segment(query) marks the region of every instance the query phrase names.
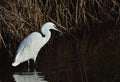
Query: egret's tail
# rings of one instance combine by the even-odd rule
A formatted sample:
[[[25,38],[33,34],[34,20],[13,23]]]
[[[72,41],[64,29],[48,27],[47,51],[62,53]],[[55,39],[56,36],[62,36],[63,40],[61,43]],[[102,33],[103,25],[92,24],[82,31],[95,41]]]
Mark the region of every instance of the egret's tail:
[[[12,63],[12,67],[13,65],[14,67],[20,64],[21,63],[17,63],[16,62]]]

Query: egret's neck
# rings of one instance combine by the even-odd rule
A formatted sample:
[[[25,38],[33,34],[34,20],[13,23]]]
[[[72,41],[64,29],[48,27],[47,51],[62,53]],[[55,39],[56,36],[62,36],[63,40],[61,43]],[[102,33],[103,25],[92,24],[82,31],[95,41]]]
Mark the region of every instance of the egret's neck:
[[[45,45],[49,40],[51,36],[51,32],[48,30],[46,30],[45,33],[42,32],[43,36],[44,34],[43,38],[43,44]]]

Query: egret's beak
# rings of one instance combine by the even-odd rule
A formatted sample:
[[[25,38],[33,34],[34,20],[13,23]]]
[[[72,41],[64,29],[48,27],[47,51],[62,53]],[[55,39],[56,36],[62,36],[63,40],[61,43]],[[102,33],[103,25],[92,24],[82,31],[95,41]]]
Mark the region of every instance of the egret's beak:
[[[54,26],[54,30],[55,30],[61,33],[59,34],[62,35],[64,33],[55,27],[57,26]]]
[[[55,30],[59,32],[62,34],[63,34],[63,32],[57,29]]]

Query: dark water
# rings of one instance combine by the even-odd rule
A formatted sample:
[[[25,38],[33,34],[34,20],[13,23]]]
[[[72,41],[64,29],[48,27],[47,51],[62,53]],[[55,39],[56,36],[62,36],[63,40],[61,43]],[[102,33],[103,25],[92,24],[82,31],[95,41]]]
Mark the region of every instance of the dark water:
[[[0,82],[47,82],[49,81],[45,80],[44,74],[43,76],[40,72],[14,72],[16,73],[8,72],[0,72]]]
[[[35,67],[36,65],[36,70],[39,71],[38,73],[34,72],[25,72],[23,71],[27,71],[27,62],[20,65],[14,68],[11,68],[11,63],[9,62],[10,58],[8,58],[8,53],[5,53],[8,51],[3,51],[5,52],[4,54],[0,54],[0,82],[35,82],[35,81],[38,82],[62,82],[120,82],[120,39],[118,38],[117,38],[114,40],[109,40],[112,37],[108,37],[108,41],[107,39],[106,41],[106,36],[103,40],[96,38],[98,39],[94,39],[94,38],[91,40],[92,35],[91,34],[90,40],[88,36],[88,41],[86,44],[79,41],[77,43],[71,39],[67,39],[65,38],[61,40],[63,41],[59,41],[59,46],[58,48],[58,43],[54,44],[52,48],[51,47],[47,47],[50,49],[41,50],[37,59]],[[116,35],[115,35],[115,37],[120,37]],[[95,42],[95,40],[97,41],[99,42]],[[93,35],[97,35],[95,34],[93,34]],[[46,54],[43,53],[47,52],[46,53]],[[86,46],[85,48],[83,47]]]

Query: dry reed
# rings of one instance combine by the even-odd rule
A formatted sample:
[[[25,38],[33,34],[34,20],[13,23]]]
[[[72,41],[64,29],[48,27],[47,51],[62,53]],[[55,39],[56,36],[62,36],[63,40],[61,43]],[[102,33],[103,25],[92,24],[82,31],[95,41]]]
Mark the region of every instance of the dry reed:
[[[120,4],[118,0],[6,0],[0,0],[0,39],[3,45],[3,47],[8,48],[10,49],[11,57],[12,57],[15,50],[18,45],[19,42],[27,35],[31,32],[34,31],[40,31],[40,28],[42,24],[48,21],[52,21],[53,22],[57,25],[59,29],[63,30],[70,34],[76,41],[76,51],[79,56],[80,60],[81,64],[80,65],[82,71],[81,74],[82,82],[84,82],[84,79],[86,80],[85,82],[89,82],[87,81],[88,77],[87,76],[86,65],[84,57],[85,53],[86,55],[87,48],[88,50],[90,45],[91,49],[95,43],[94,43],[90,43],[96,39],[96,36],[97,32],[95,33],[93,32],[93,37],[95,37],[95,38],[91,39],[92,34],[91,30],[92,30],[94,29],[90,26],[92,26],[96,27],[96,25],[107,24],[111,24],[119,27],[120,23]],[[114,36],[118,38],[120,37],[120,30],[116,31],[116,30],[114,30],[110,33],[108,32],[110,36],[111,37],[106,37],[112,39],[114,38],[113,34],[116,32],[119,34]],[[85,31],[81,29],[84,29],[91,33],[91,35],[87,34],[86,32],[82,32],[83,31]],[[82,41],[80,41],[79,35],[80,33],[81,32]],[[79,55],[80,51],[82,54],[83,55]],[[97,27],[98,29],[98,33],[99,31],[99,27]],[[88,37],[86,36],[90,36],[90,40]],[[76,37],[75,35],[78,33],[78,34]],[[98,36],[97,39],[99,39]],[[101,43],[98,44],[101,45]]]
[[[4,1],[6,0],[1,0],[0,3],[0,24],[1,36],[3,37],[4,41],[4,46],[5,44],[7,48],[13,48],[15,49],[17,44],[20,42],[23,37],[33,31],[39,31],[40,28],[42,24],[48,21],[52,21],[53,22],[62,29],[68,32],[79,29],[84,28],[90,31],[91,29],[90,25],[98,24],[111,23],[114,25],[119,25],[120,23],[120,3],[116,0],[103,0],[105,1],[97,0],[75,0],[77,1],[71,0],[45,0],[47,1],[41,0],[15,0],[17,1],[12,0]]]

